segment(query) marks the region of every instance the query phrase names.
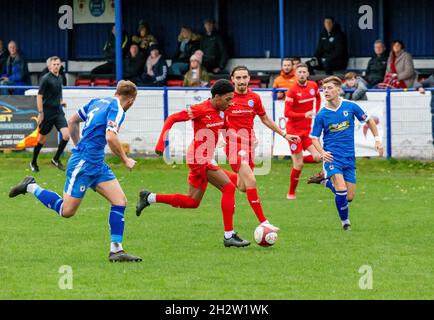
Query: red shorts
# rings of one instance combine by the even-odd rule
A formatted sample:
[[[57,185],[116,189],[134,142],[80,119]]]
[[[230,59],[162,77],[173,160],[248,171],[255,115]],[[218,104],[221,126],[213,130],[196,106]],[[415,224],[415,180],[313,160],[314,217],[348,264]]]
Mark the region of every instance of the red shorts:
[[[312,140],[310,137],[306,136],[300,136],[301,141],[298,143],[293,142],[289,142],[290,149],[292,154],[299,153],[305,150],[312,145]]]
[[[188,179],[188,183],[195,188],[205,191],[207,187],[208,182],[207,177],[207,171],[209,170],[216,171],[220,170],[220,167],[216,165],[210,164],[189,164],[190,172],[189,170]]]
[[[230,166],[235,173],[238,173],[241,164],[248,164],[253,171],[255,166],[254,161],[255,154],[254,147],[250,146],[243,146],[239,143],[236,147],[230,147],[227,143],[225,150],[226,155],[229,161]]]

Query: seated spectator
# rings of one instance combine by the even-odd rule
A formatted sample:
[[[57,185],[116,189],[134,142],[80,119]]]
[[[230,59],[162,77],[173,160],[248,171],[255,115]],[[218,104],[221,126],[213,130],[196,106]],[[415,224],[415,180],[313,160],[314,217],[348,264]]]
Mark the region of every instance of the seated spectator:
[[[294,72],[295,72],[297,65],[301,64],[302,62],[300,57],[292,57],[291,59],[293,66],[293,68]]]
[[[3,41],[0,38],[0,75],[2,74],[3,70],[4,67],[7,59],[9,55],[9,53],[7,49],[4,45]]]
[[[199,36],[193,33],[190,27],[183,26],[178,37],[178,48],[176,56],[172,60],[172,64],[170,68],[170,74],[178,76],[182,76],[188,71],[189,67],[189,60],[192,55],[195,51],[199,49]]]
[[[274,80],[273,84],[273,88],[283,88],[288,89],[296,82],[295,75],[295,68],[293,68],[293,64],[292,59],[288,58],[284,58],[282,62],[280,75]],[[286,92],[282,91],[278,91],[277,94],[277,99],[284,99],[286,94]]]
[[[113,25],[111,33],[103,48],[104,58],[107,62],[95,68],[90,72],[93,74],[115,74],[116,46],[116,41],[115,36],[116,30],[115,25]],[[123,57],[126,53],[128,42],[128,36],[124,33],[122,39]]]
[[[356,101],[361,100],[367,100],[366,92],[368,91],[367,84],[364,79],[360,77],[354,72],[350,72],[345,75],[345,82],[342,86],[341,96],[348,100]],[[351,90],[347,92],[345,90]]]
[[[132,81],[137,84],[139,78],[143,70],[145,63],[144,53],[139,51],[139,47],[135,42],[130,46],[129,53],[123,62],[123,79]]]
[[[385,46],[382,40],[377,40],[374,44],[374,49],[375,55],[369,60],[368,65],[366,71],[365,77],[364,77],[367,82],[369,88],[374,88],[375,86],[383,81],[387,66],[387,55]]]
[[[215,22],[210,19],[205,19],[204,23],[205,33],[201,34],[200,47],[204,54],[203,59],[203,67],[205,67],[207,71],[216,74],[221,72],[225,68],[227,61],[227,51],[222,37],[215,27]]]
[[[416,78],[416,73],[414,67],[414,63],[411,54],[405,51],[405,47],[402,41],[398,40],[394,40],[392,44],[392,49],[389,56],[387,64],[386,74],[383,82],[389,85],[394,88],[412,88],[415,82]]]
[[[52,59],[51,57],[47,59],[46,64],[47,62],[47,67],[44,68],[41,72],[39,76],[39,80],[40,79],[46,74],[50,72],[49,69],[49,65],[50,67]],[[63,66],[64,65],[61,65],[59,71],[59,76],[60,76],[62,80],[62,83],[65,87],[66,85],[66,79],[65,70]]]
[[[209,76],[205,68],[201,66],[204,53],[200,50],[197,50],[190,58],[190,67],[189,71],[185,74],[184,78],[183,87],[206,87],[209,82]]]
[[[313,74],[313,69],[321,70],[325,70],[326,75],[333,75],[333,71],[344,70],[347,68],[348,60],[348,49],[346,36],[342,31],[340,26],[333,17],[326,17],[324,21],[324,30],[321,32],[318,46],[314,55],[315,58],[307,63],[310,67],[311,74]]]
[[[168,68],[165,60],[160,53],[157,45],[152,44],[149,49],[150,50],[150,54],[146,61],[143,74],[141,76],[138,82],[138,86],[151,87],[161,87],[166,84]]]
[[[8,48],[9,56],[6,60],[4,68],[0,78],[0,86],[24,86],[29,84],[29,73],[27,63],[21,53],[19,52],[18,47],[15,41],[9,41]],[[16,94],[22,94],[25,90],[14,90],[0,89],[0,95],[6,95],[10,93],[9,91],[12,91]]]
[[[142,21],[140,21],[138,30],[138,34],[133,36],[132,38],[132,42],[133,44],[137,44],[140,50],[144,55],[145,59],[149,56],[149,47],[152,43],[156,44],[158,43],[156,38],[151,34],[150,34],[148,25]]]
[[[425,94],[425,92],[424,88],[434,88],[434,74],[432,74],[429,78],[421,82],[417,82],[415,86],[416,90],[418,90],[421,94]],[[432,123],[432,143],[434,146],[434,91],[432,91],[431,94],[431,100],[430,107],[431,105]]]

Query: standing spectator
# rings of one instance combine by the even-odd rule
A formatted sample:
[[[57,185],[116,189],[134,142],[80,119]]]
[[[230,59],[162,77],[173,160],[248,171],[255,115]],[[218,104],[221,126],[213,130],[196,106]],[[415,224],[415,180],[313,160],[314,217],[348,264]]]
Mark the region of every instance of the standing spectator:
[[[354,101],[363,100],[367,100],[366,92],[368,91],[367,84],[364,79],[360,77],[354,72],[350,72],[345,75],[345,82],[341,88],[341,94],[345,99]],[[345,90],[351,90],[346,92]]]
[[[186,73],[189,68],[189,64],[190,58],[196,50],[198,50],[200,45],[199,40],[199,36],[193,33],[191,27],[183,26],[178,37],[178,48],[176,56],[172,60],[172,64],[170,68],[170,74],[178,76],[182,76]]]
[[[32,162],[30,163],[30,167],[33,172],[39,172],[39,167],[37,163],[38,156],[47,138],[53,127],[56,127],[57,131],[62,133],[62,139],[59,144],[57,151],[51,162],[56,167],[60,170],[65,171],[65,168],[61,162],[60,158],[70,138],[67,121],[63,109],[67,104],[63,101],[62,86],[62,80],[59,74],[61,63],[60,57],[55,56],[48,59],[47,62],[49,73],[48,73],[42,77],[37,97],[37,106],[39,114],[37,121],[39,128],[38,144],[34,149]]]
[[[203,65],[208,72],[212,72],[215,74],[219,73],[225,68],[227,60],[227,51],[222,37],[220,33],[216,30],[215,22],[211,19],[205,19],[204,22],[205,33],[202,34],[200,42],[200,47],[204,54],[203,59]]]
[[[134,42],[130,47],[129,51],[129,55],[124,59],[123,65],[124,69],[123,72],[123,76],[124,80],[130,80],[137,84],[137,79],[142,74],[145,63],[144,53],[139,51],[139,46]]]
[[[3,40],[0,39],[0,76],[3,72],[3,69],[5,65],[7,59],[9,55],[9,53],[7,49],[4,45]]]
[[[113,25],[111,33],[103,48],[104,53],[104,57],[107,61],[106,63],[99,66],[95,68],[90,72],[93,74],[115,74],[116,46],[116,30],[115,25]],[[122,37],[122,41],[123,57],[125,54],[125,50],[127,50],[128,40],[128,36],[124,33]]]
[[[387,66],[387,57],[386,48],[382,40],[377,40],[374,44],[374,49],[375,55],[369,60],[365,76],[368,86],[368,88],[374,88],[375,86],[383,81]]]
[[[417,82],[415,86],[415,87],[421,94],[425,94],[425,92],[424,88],[429,88],[427,87],[434,88],[434,74],[432,74],[429,78],[421,82]],[[434,93],[432,90],[431,94],[432,98],[431,99],[431,105],[432,123],[432,142],[434,146]]]
[[[296,67],[300,64],[302,63],[301,58],[297,56],[298,57],[293,57],[291,58],[293,66],[294,73],[295,73]]]
[[[405,46],[402,41],[398,40],[394,40],[392,44],[392,50],[389,56],[387,66],[385,80],[390,79],[393,84],[392,86],[395,88],[412,88],[416,79],[416,74],[414,66],[412,55],[405,51]]]
[[[27,63],[22,55],[19,50],[17,45],[15,41],[9,41],[8,48],[9,56],[6,60],[0,80],[0,85],[7,86],[23,86],[29,84],[29,75]],[[0,95],[7,95],[10,91],[6,89],[0,89]],[[16,94],[20,94],[24,92],[24,90],[13,90]]]
[[[293,63],[292,59],[288,58],[284,58],[282,62],[280,75],[274,80],[273,84],[273,88],[283,88],[288,89],[296,82],[295,75],[295,68],[293,67]],[[286,94],[286,92],[282,91],[278,91],[277,94],[277,99],[284,99]]]
[[[346,69],[348,62],[348,53],[347,40],[346,36],[342,31],[340,26],[333,17],[326,17],[324,21],[324,30],[321,32],[318,46],[314,55],[315,57],[314,61],[309,62],[310,69],[325,70],[326,75],[333,75],[334,71]]]
[[[209,82],[209,76],[205,68],[201,66],[204,53],[200,50],[197,50],[190,58],[190,70],[185,74],[184,78],[183,87],[206,87]]]
[[[165,60],[159,51],[158,46],[153,44],[149,47],[150,54],[146,61],[146,64],[144,68],[144,72],[138,82],[139,86],[152,87],[160,87],[165,85],[166,83],[168,68]]]
[[[158,43],[157,39],[151,34],[150,35],[149,27],[145,22],[141,21],[139,23],[138,34],[133,36],[132,38],[132,42],[133,44],[137,44],[140,50],[144,55],[145,59],[149,56],[149,46],[153,43]]]

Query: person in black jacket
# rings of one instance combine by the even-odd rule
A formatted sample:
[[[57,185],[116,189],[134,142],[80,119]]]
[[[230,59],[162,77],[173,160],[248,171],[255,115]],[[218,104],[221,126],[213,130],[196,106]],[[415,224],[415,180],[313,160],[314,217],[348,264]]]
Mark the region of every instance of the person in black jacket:
[[[178,48],[176,56],[172,60],[172,64],[170,68],[170,74],[177,76],[183,76],[187,72],[189,68],[190,58],[199,48],[200,44],[200,37],[192,32],[191,27],[183,26],[178,37]]]
[[[167,77],[168,69],[166,62],[164,58],[160,53],[157,45],[154,44],[149,47],[150,53],[149,57],[148,57],[144,68],[144,72],[138,80],[138,85],[145,87],[161,87],[165,85]]]
[[[42,77],[50,72],[49,68],[52,60],[52,57],[51,57],[47,59],[46,64],[47,62],[47,67],[44,68],[41,72],[39,76],[39,79],[42,79]],[[60,67],[59,74],[63,86],[66,86],[67,83],[66,78],[65,70],[62,64]]]
[[[204,22],[205,33],[201,35],[200,48],[204,53],[203,59],[202,66],[206,68],[208,72],[219,73],[224,69],[227,61],[227,51],[222,37],[215,27],[215,22],[210,19],[205,19]]]
[[[319,70],[325,70],[327,75],[333,75],[333,72],[339,70],[344,70],[347,68],[348,60],[348,49],[346,36],[342,31],[340,26],[333,17],[326,17],[324,21],[324,29],[321,33],[317,49],[314,55],[316,59],[314,61],[310,61],[309,64],[312,68]]]
[[[123,76],[124,80],[129,80],[137,84],[137,79],[141,74],[143,72],[143,68],[145,63],[145,57],[144,53],[140,51],[138,44],[134,43],[130,46],[129,55],[124,59],[123,66],[124,70],[123,71]]]
[[[373,88],[379,83],[383,82],[387,66],[388,56],[385,46],[384,42],[381,40],[377,40],[374,45],[374,49],[375,55],[369,60],[368,65],[366,70],[365,79],[368,84],[368,88]]]

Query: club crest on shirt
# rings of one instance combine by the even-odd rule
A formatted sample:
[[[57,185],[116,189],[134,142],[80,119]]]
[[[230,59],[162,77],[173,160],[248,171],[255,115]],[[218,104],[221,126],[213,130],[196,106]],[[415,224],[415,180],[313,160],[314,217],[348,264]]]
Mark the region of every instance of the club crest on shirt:
[[[335,168],[333,167],[335,166],[331,165],[329,166],[330,170],[333,170]]]
[[[347,117],[348,117],[348,113],[349,115],[348,111],[343,111],[344,116]]]
[[[312,96],[315,95],[315,90],[312,88],[310,91],[310,93]]]
[[[297,149],[297,145],[295,144],[291,144],[291,150],[294,151]]]
[[[225,114],[222,110],[220,113],[221,114],[219,114],[222,119],[226,118],[225,117]]]
[[[118,124],[116,122],[109,120],[108,122],[108,126],[112,127],[112,128],[116,129],[117,132],[118,130]]]
[[[84,192],[85,190],[85,186],[81,186],[80,188],[80,192]]]
[[[254,107],[254,100],[249,100],[248,102],[248,106],[252,108]]]

